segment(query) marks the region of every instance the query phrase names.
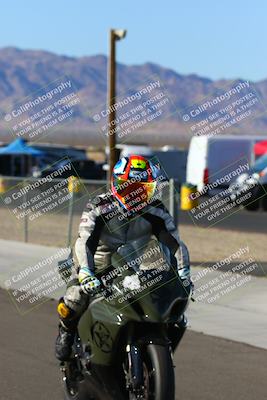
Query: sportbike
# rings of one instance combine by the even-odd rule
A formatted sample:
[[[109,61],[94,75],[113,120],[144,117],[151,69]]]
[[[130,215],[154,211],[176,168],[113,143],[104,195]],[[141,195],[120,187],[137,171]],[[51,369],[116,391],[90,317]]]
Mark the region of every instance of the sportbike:
[[[173,355],[183,335],[185,329],[178,326],[188,305],[191,294],[191,285],[186,287],[181,283],[176,269],[169,267],[157,271],[153,269],[143,270],[139,277],[133,270],[127,269],[118,274],[104,286],[91,300],[88,308],[80,320],[77,333],[73,347],[73,353],[70,361],[61,364],[65,400],[155,400],[175,400],[175,385]],[[122,291],[122,283],[130,279],[134,281],[133,287]],[[135,283],[136,279],[142,282],[139,287]]]

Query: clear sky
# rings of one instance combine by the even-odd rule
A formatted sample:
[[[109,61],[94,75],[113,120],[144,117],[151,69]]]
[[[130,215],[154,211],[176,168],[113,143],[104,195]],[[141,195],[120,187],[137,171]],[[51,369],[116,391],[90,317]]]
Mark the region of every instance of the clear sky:
[[[82,0],[7,0],[1,0],[0,47],[12,46],[31,49],[41,49],[72,56],[108,54],[108,31],[111,27],[128,29],[127,38],[118,44],[118,61],[128,64],[140,64],[149,61],[171,68],[180,73],[185,74],[193,73],[214,79],[227,78],[246,78],[252,80],[267,79],[267,0],[261,0],[182,0]]]

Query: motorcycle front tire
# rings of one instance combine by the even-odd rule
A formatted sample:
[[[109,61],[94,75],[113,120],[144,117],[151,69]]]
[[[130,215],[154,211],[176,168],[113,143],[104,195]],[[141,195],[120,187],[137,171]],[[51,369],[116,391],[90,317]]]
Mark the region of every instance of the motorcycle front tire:
[[[143,354],[144,381],[148,387],[146,396],[144,397],[150,400],[175,400],[175,383],[174,370],[170,346],[151,344],[146,346],[146,350]],[[135,399],[135,395],[130,395],[129,399]]]
[[[154,400],[164,400],[162,399],[175,400],[175,382],[173,362],[170,349],[168,346],[163,346],[150,344],[147,348],[147,352],[151,359],[152,364],[155,371],[155,377],[154,381],[155,383],[155,391]]]

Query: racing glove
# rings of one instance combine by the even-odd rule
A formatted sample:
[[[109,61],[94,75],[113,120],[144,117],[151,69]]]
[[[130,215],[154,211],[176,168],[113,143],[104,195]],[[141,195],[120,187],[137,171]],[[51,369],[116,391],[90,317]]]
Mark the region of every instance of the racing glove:
[[[100,282],[91,271],[87,268],[80,268],[79,274],[78,277],[81,289],[85,294],[91,294],[96,291],[100,287],[101,283]]]

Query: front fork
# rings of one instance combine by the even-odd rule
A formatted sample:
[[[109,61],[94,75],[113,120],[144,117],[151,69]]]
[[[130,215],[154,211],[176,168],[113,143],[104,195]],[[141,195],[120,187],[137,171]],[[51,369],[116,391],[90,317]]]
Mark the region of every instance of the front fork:
[[[140,347],[137,346],[133,344],[129,344],[128,346],[127,344],[126,351],[128,356],[128,360],[127,383],[127,389],[135,393],[137,393],[141,391],[144,387],[144,381],[143,364]]]
[[[87,349],[83,350],[81,341],[80,336],[76,335],[73,346],[72,354],[69,361],[63,362],[60,363],[60,368],[63,375],[63,381],[70,381],[75,382],[84,380],[85,373],[90,374],[90,354]]]

